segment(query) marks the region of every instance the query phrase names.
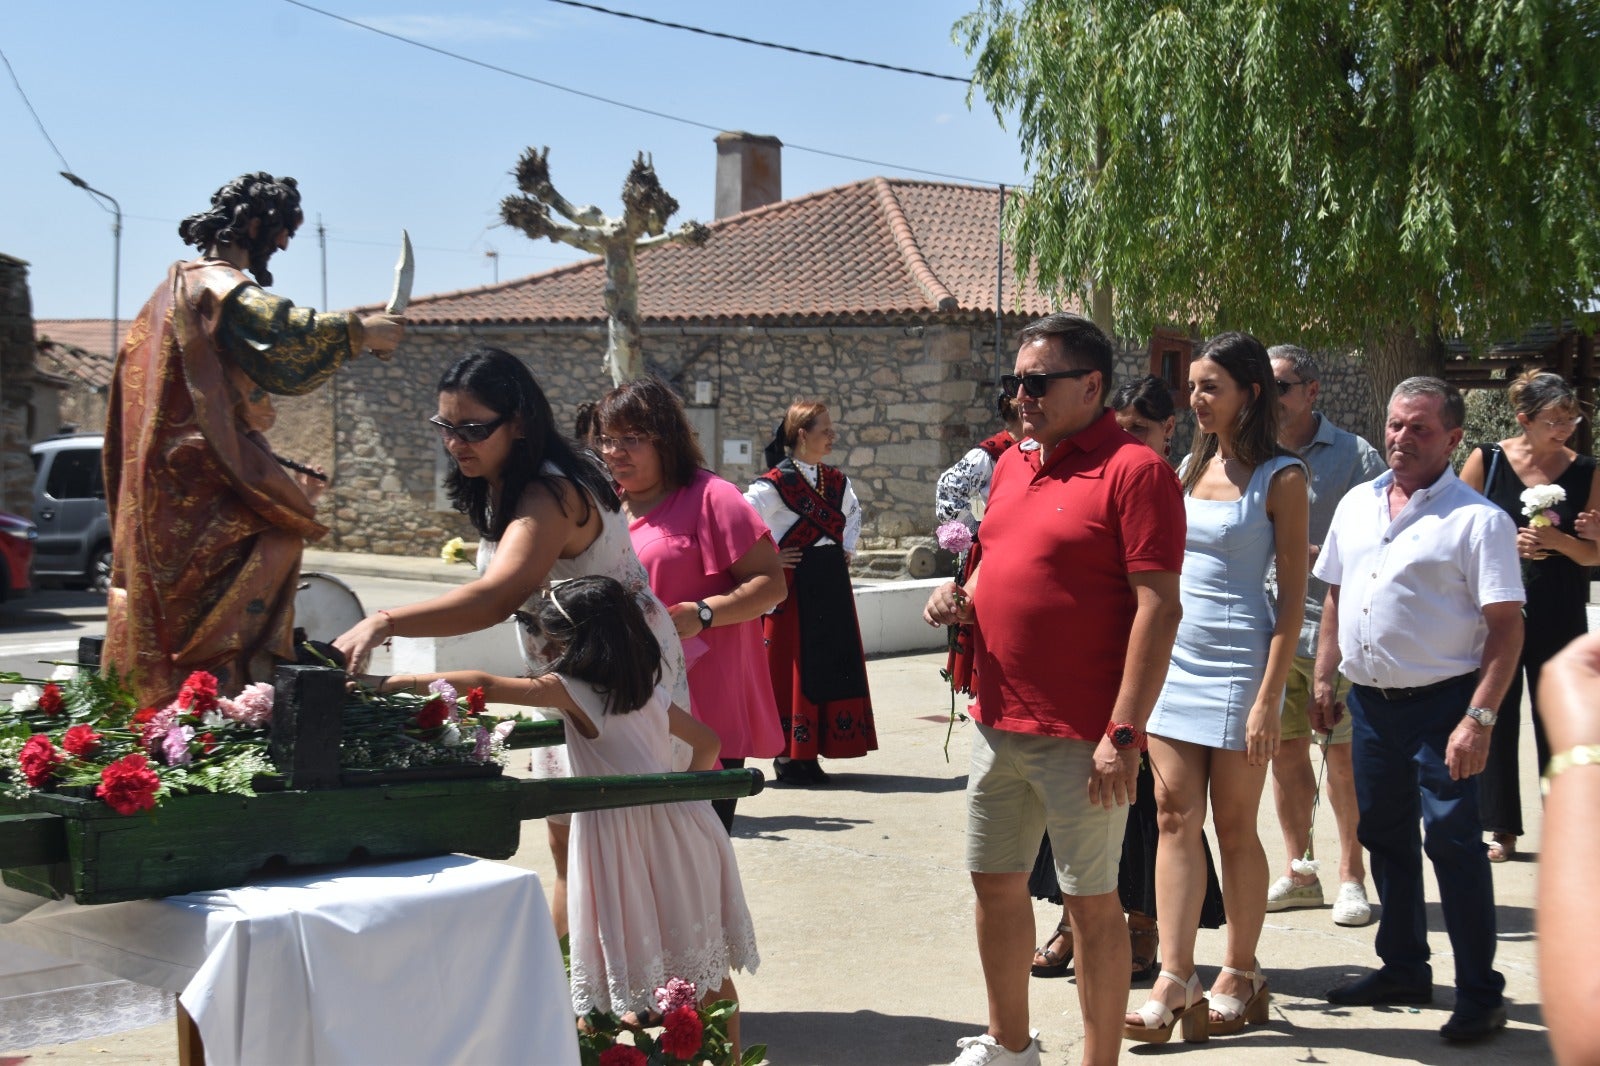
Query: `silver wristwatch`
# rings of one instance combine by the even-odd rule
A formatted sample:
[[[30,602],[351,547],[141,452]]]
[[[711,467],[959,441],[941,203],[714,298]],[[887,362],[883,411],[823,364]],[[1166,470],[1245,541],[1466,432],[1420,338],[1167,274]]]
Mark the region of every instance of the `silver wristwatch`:
[[[1485,707],[1469,706],[1466,710],[1466,716],[1471,718],[1480,725],[1486,728],[1492,728],[1498,720],[1498,715],[1496,711]]]

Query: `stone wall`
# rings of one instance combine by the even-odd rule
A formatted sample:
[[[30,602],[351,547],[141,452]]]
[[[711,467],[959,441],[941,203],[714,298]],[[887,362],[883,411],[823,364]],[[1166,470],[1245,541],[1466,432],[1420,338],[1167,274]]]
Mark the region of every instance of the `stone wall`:
[[[941,472],[999,425],[993,411],[995,360],[993,323],[950,323],[927,325],[816,328],[716,327],[645,329],[646,364],[680,391],[701,437],[709,466],[741,487],[766,469],[760,454],[789,402],[814,397],[828,404],[840,436],[832,459],[849,474],[866,512],[857,570],[877,576],[903,576],[908,550],[932,542],[934,485]],[[425,419],[435,411],[435,382],[452,362],[478,343],[502,347],[526,359],[551,402],[558,426],[569,433],[576,404],[598,398],[611,386],[602,364],[605,342],[603,327],[416,328],[390,363],[365,358],[342,371],[328,388],[300,400],[279,402],[280,419],[270,436],[280,454],[326,466],[337,475],[320,511],[333,530],[320,547],[385,554],[431,555],[450,536],[474,537],[469,524],[442,499],[443,449]],[[1349,356],[1324,356],[1322,407],[1340,426],[1361,426],[1371,402],[1366,377]],[[1148,373],[1148,344],[1139,338],[1119,342],[1117,381]],[[1180,413],[1174,458],[1187,453],[1194,425],[1186,409]],[[999,371],[1011,371],[1020,319],[1007,329]],[[726,451],[745,447],[748,461]]]
[[[29,451],[36,430],[31,412],[34,396],[34,333],[26,262],[0,252],[0,510],[31,517],[33,469]]]

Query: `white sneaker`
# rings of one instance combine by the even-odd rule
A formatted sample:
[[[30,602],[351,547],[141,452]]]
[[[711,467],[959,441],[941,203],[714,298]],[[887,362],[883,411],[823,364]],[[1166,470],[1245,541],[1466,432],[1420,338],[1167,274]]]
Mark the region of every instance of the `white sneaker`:
[[[1341,883],[1338,895],[1332,907],[1332,918],[1335,924],[1342,926],[1358,927],[1366,925],[1371,921],[1372,913],[1363,882],[1346,881]]]
[[[1001,1045],[990,1035],[986,1033],[979,1036],[959,1039],[957,1045],[961,1052],[950,1066],[1041,1066],[1040,1049],[1037,1030],[1030,1030],[1030,1043],[1020,1052],[1010,1051]]]
[[[1303,885],[1297,884],[1291,876],[1285,875],[1275,881],[1269,888],[1265,911],[1272,912],[1303,908],[1318,908],[1324,905],[1322,886],[1319,879],[1314,878],[1311,883]]]

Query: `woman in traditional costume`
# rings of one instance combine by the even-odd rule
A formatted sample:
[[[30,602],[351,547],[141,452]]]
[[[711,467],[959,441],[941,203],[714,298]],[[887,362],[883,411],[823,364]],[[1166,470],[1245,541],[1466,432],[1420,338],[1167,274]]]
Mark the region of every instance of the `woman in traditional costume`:
[[[860,533],[861,507],[847,477],[839,469],[821,464],[837,439],[827,407],[818,401],[799,401],[790,406],[765,454],[772,468],[753,483],[745,496],[767,524],[778,544],[789,595],[763,622],[772,684],[788,752],[775,761],[777,779],[792,784],[824,784],[828,779],[818,758],[857,758],[877,748],[866,670],[848,565]]]

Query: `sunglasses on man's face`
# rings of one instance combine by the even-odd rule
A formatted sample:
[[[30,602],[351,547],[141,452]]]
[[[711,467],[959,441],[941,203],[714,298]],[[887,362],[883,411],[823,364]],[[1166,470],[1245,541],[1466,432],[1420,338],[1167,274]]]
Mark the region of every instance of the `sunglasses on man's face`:
[[[501,426],[509,420],[510,415],[504,415],[489,422],[467,422],[455,424],[436,416],[427,419],[438,431],[443,440],[455,439],[465,443],[474,444],[483,442]]]
[[[1074,369],[1065,371],[1031,373],[1020,376],[1014,375],[1002,375],[999,379],[999,385],[1004,395],[1014,397],[1020,387],[1028,396],[1038,399],[1044,396],[1049,386],[1049,382],[1056,379],[1078,379],[1096,371],[1092,369]]]

